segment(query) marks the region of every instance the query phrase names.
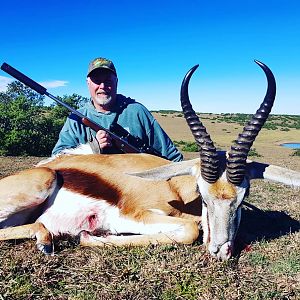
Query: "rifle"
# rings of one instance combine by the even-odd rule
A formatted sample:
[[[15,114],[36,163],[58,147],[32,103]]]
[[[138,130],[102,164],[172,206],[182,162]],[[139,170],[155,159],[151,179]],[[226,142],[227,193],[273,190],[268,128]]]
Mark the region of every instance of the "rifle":
[[[144,143],[139,137],[135,137],[131,135],[128,131],[118,124],[112,124],[109,130],[96,123],[81,113],[48,92],[46,88],[36,82],[22,73],[6,63],[4,63],[0,66],[2,70],[21,82],[27,86],[34,90],[39,94],[48,96],[50,98],[66,108],[72,113],[81,119],[82,123],[86,126],[92,129],[96,132],[100,130],[104,130],[110,135],[115,146],[124,153],[147,153],[152,154],[158,156],[162,156],[159,152],[152,147]]]

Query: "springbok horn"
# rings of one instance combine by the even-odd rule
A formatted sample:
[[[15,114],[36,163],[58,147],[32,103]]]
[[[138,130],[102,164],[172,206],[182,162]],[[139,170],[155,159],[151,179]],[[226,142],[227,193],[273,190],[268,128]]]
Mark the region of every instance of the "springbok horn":
[[[183,113],[197,144],[199,148],[200,157],[201,161],[201,175],[204,180],[209,183],[215,183],[219,177],[219,166],[218,155],[215,147],[211,139],[204,126],[198,117],[193,109],[189,99],[188,91],[188,87],[190,79],[192,75],[199,65],[195,65],[194,67],[190,69],[184,78],[181,87],[181,92],[180,96]]]
[[[267,78],[268,86],[266,94],[264,99],[260,107],[257,111],[255,115],[253,115],[251,119],[244,128],[243,131],[234,142],[228,155],[226,173],[228,181],[235,185],[239,185],[243,181],[245,174],[246,164],[246,160],[251,147],[253,143],[259,132],[263,126],[269,115],[275,99],[276,91],[276,84],[274,76],[271,71],[266,65],[256,60],[254,61],[262,68],[265,73]]]

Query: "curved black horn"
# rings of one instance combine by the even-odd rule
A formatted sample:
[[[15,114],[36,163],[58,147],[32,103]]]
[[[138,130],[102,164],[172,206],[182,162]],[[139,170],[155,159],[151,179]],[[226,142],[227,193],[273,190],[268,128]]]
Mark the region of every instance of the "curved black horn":
[[[264,99],[260,107],[257,111],[255,115],[253,115],[251,119],[244,128],[242,133],[238,137],[232,146],[228,156],[227,163],[227,167],[226,171],[228,181],[235,185],[239,185],[243,181],[245,173],[246,165],[246,160],[251,147],[256,137],[263,126],[269,115],[275,99],[276,91],[276,84],[274,76],[271,71],[266,65],[256,60],[254,61],[262,68],[265,73],[267,78],[268,86],[266,94]]]
[[[216,182],[219,176],[219,165],[217,152],[215,147],[209,135],[206,131],[206,129],[198,117],[193,109],[189,99],[188,91],[188,87],[190,79],[192,75],[199,65],[195,65],[194,67],[189,70],[183,80],[181,87],[181,91],[180,96],[183,113],[197,144],[199,148],[201,163],[201,173],[202,177],[206,182],[211,183]]]

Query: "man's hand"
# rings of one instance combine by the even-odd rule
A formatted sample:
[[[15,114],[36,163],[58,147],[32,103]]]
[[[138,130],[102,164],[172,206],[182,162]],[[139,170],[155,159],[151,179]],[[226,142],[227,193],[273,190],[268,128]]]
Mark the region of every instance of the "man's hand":
[[[101,150],[107,147],[111,147],[112,145],[112,140],[110,136],[107,132],[103,130],[99,130],[96,134],[96,138],[99,144]]]

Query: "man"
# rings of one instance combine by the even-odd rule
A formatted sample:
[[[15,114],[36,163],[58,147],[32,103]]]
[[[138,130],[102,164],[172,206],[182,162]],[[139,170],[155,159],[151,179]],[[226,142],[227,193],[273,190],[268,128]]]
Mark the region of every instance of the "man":
[[[117,93],[117,89],[118,79],[116,70],[112,61],[104,58],[96,58],[89,64],[87,78],[87,84],[91,97],[91,101],[78,111],[85,115],[93,121],[108,129],[114,124],[119,124],[132,135],[141,138],[146,145],[150,145],[164,157],[173,161],[180,161],[184,158],[149,111],[141,104],[132,99]],[[77,117],[71,114],[64,125],[60,133],[58,141],[51,154],[57,154],[65,149],[74,148],[80,144],[86,144],[94,139],[98,142],[100,153],[120,153],[120,150],[115,147],[109,134],[103,130],[96,132],[82,124],[81,120]]]

